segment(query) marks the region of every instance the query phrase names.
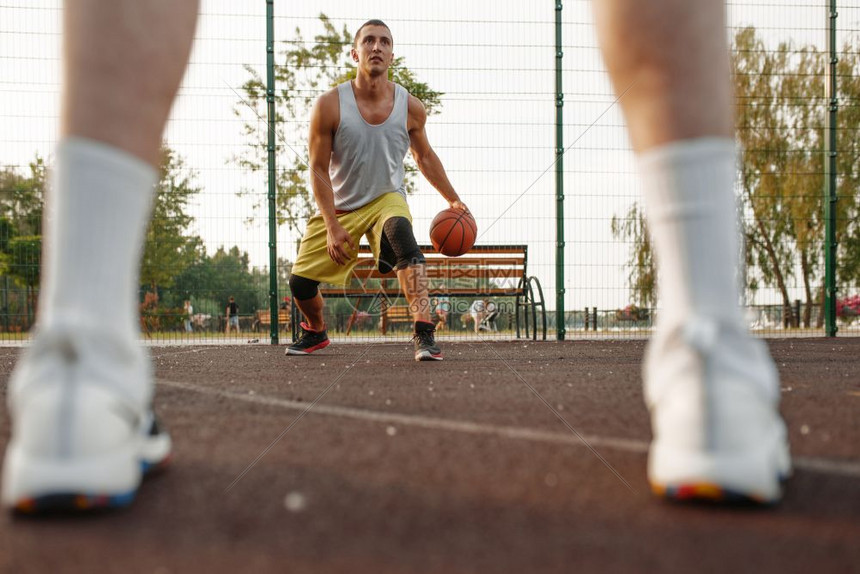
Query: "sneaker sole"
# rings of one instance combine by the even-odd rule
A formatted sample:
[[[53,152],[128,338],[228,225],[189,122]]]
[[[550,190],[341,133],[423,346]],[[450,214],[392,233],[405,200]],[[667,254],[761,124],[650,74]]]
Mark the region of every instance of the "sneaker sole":
[[[307,355],[326,347],[330,344],[331,341],[327,339],[327,340],[315,346],[309,348],[305,350],[293,349],[288,347],[285,352],[285,355]]]
[[[443,360],[443,356],[440,354],[438,355],[434,355],[428,351],[421,351],[415,354],[415,361],[439,361]]]
[[[739,455],[730,456],[683,452],[652,445],[649,455],[649,480],[653,493],[658,497],[677,502],[697,502],[735,504],[770,505],[776,504],[782,497],[782,483],[792,474],[788,444],[780,438],[768,447]]]
[[[101,456],[70,462],[44,459],[30,456],[22,452],[14,443],[9,446],[3,470],[3,503],[15,513],[24,514],[82,513],[128,507],[133,502],[143,477],[154,474],[169,465],[171,445],[169,435],[163,434],[143,441],[138,453],[129,455],[136,449],[126,448]]]
[[[652,492],[658,497],[669,501],[681,503],[708,503],[743,506],[770,506],[775,505],[781,497],[768,498],[755,494],[740,492],[725,488],[719,485],[702,482],[672,486],[667,486],[651,484]]]

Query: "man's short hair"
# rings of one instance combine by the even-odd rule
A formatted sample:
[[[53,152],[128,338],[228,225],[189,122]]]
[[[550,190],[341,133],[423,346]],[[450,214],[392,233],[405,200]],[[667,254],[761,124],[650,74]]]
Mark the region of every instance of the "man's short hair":
[[[381,20],[377,19],[371,19],[362,24],[359,28],[355,34],[353,44],[353,48],[357,47],[357,43],[363,29],[368,26],[382,26],[388,30],[392,37],[392,44],[393,42],[393,34],[387,24]]]

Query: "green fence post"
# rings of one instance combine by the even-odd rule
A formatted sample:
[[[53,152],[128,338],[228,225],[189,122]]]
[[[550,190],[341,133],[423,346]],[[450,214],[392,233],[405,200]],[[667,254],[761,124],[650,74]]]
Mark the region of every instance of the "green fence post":
[[[277,259],[276,175],[275,90],[274,59],[274,0],[266,0],[267,6],[267,38],[266,42],[267,56],[267,88],[268,158],[268,213],[269,235],[269,283],[270,327],[271,345],[279,344],[278,312]]]
[[[564,204],[563,159],[564,152],[563,139],[563,113],[564,95],[562,89],[562,14],[563,6],[561,0],[556,0],[555,7],[555,36],[556,58],[555,68],[556,74],[556,170],[556,267],[555,271],[556,285],[556,320],[557,340],[564,340],[565,336],[564,295],[565,295],[564,280],[565,243],[564,238]]]
[[[827,44],[829,56],[825,79],[826,95],[828,106],[825,123],[825,178],[824,187],[825,231],[825,298],[824,307],[826,336],[832,337],[836,335],[838,329],[836,325],[836,303],[837,295],[836,272],[836,254],[837,250],[836,229],[837,185],[837,116],[838,104],[836,27],[837,15],[837,0],[830,0],[828,10],[828,31]]]

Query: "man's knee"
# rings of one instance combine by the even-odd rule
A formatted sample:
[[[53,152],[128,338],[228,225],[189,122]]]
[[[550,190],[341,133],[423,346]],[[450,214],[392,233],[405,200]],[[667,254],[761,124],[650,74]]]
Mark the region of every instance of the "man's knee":
[[[396,269],[400,270],[413,265],[425,264],[425,259],[416,242],[410,221],[404,217],[391,217],[385,223],[383,227],[384,234],[388,241],[395,256],[395,261]]]
[[[292,274],[289,280],[289,285],[294,299],[301,301],[308,300],[317,296],[319,283],[320,282],[293,274]]]

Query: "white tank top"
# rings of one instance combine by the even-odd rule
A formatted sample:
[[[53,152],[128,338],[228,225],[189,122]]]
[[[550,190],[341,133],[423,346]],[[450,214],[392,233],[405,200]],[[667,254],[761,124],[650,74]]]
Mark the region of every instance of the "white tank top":
[[[390,115],[383,123],[374,125],[368,123],[360,114],[350,81],[338,86],[340,121],[334,137],[329,173],[333,188],[335,208],[340,211],[353,211],[386,193],[398,192],[405,196],[405,176],[404,159],[409,149],[410,141],[407,129],[408,103],[408,91],[395,83],[394,105]]]

